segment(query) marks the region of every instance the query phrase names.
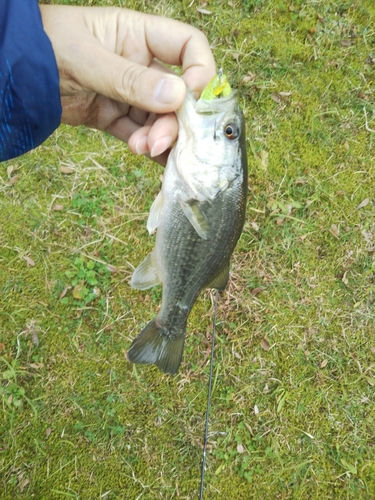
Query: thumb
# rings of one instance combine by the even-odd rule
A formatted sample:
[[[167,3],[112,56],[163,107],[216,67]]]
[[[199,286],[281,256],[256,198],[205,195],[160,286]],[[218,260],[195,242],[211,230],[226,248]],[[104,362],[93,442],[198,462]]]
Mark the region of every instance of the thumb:
[[[165,113],[177,110],[183,102],[186,92],[186,86],[182,78],[153,68],[140,65],[121,56],[110,52],[102,48],[96,55],[94,64],[84,70],[84,76],[86,86],[95,92],[117,101],[126,103],[141,109],[157,113]]]

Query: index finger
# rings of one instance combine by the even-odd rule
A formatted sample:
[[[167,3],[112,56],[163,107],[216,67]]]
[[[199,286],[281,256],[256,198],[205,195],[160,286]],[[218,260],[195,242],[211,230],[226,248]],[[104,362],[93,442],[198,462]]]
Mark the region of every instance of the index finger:
[[[187,24],[168,18],[147,15],[145,26],[145,35],[148,48],[152,51],[154,57],[167,64],[176,65],[181,66],[183,71],[183,79],[191,91],[200,93],[211,79],[216,73],[215,61],[206,36],[199,30]]]

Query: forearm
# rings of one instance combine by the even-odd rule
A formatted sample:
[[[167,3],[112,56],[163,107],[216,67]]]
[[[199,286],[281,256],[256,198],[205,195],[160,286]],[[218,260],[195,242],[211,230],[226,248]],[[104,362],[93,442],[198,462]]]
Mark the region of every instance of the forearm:
[[[1,0],[0,7],[0,162],[22,154],[34,148],[43,142],[60,124],[61,110],[58,73],[55,59],[51,44],[43,29],[37,0],[30,1],[18,0]]]

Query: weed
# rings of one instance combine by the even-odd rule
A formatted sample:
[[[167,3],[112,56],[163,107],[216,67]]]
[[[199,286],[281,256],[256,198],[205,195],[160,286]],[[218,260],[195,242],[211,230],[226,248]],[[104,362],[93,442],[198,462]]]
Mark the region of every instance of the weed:
[[[111,200],[108,188],[98,187],[100,188],[92,188],[90,191],[84,192],[75,193],[71,201],[71,206],[75,209],[86,218],[92,218],[103,215],[104,211],[113,206],[113,201]]]
[[[90,260],[87,261],[83,258],[78,257],[74,261],[72,270],[64,271],[69,284],[64,289],[66,292],[68,288],[72,289],[73,304],[79,307],[83,307],[95,300],[98,299],[98,305],[104,307],[105,305],[105,299],[102,295],[106,293],[110,285],[110,271],[107,265],[101,262]],[[61,300],[61,303],[68,304],[72,301],[70,296],[64,296]],[[59,289],[61,294],[61,281]]]
[[[5,368],[3,370],[0,364],[2,380],[0,387],[0,394],[3,406],[3,411],[5,419],[12,429],[16,411],[22,411],[22,407],[26,402],[33,411],[35,419],[37,415],[37,410],[34,403],[27,397],[25,388],[21,385],[20,380],[23,377],[28,374],[27,370],[20,366],[20,363],[14,359],[9,363],[4,357],[0,357],[0,362]]]

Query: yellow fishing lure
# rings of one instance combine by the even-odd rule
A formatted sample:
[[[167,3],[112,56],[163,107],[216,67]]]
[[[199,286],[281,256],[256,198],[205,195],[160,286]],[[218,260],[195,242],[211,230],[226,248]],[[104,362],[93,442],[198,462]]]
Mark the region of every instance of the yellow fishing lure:
[[[203,100],[212,100],[217,97],[225,97],[231,94],[232,89],[228,81],[227,76],[223,72],[221,68],[216,76],[214,76],[205,88],[202,93],[200,98]]]

